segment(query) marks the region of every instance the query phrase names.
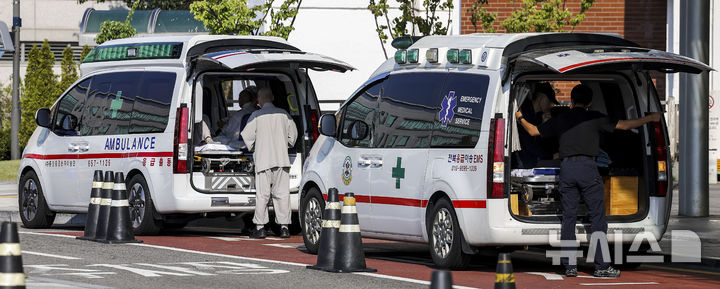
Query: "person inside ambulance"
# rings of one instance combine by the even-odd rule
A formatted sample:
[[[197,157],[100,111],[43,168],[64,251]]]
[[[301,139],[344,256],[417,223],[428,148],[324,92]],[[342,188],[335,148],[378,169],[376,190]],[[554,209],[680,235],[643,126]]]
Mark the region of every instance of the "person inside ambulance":
[[[257,110],[257,86],[249,86],[239,93],[238,100],[241,110],[234,113],[227,119],[226,123],[222,124],[219,135],[212,140],[228,145],[234,148],[241,149],[245,148],[245,144],[242,139],[240,133],[246,125],[251,114]]]
[[[514,169],[529,169],[538,166],[546,166],[548,160],[552,160],[557,152],[558,145],[557,138],[544,138],[530,135],[524,127],[518,126],[518,132],[521,150],[516,152],[512,159]],[[559,104],[556,98],[555,90],[549,82],[542,82],[535,84],[530,98],[525,99],[520,108],[524,119],[533,125],[537,126],[549,120],[552,116],[553,106]]]

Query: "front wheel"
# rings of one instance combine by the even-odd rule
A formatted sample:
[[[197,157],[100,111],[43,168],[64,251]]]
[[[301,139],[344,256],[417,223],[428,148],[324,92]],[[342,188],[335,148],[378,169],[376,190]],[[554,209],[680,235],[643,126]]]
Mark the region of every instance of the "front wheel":
[[[127,186],[129,198],[129,205],[130,215],[135,236],[136,235],[153,235],[158,233],[162,228],[162,221],[155,218],[156,213],[151,195],[146,182],[142,175],[136,174],[127,182]]]
[[[299,214],[304,244],[308,251],[313,254],[317,254],[319,245],[320,236],[322,229],[322,224],[323,212],[325,205],[324,197],[320,193],[318,189],[313,187],[309,189],[305,195],[301,200],[300,210]]]
[[[25,174],[22,177],[19,184],[18,197],[20,215],[23,225],[27,228],[41,229],[48,228],[53,224],[55,217],[55,213],[51,211],[48,207],[44,196],[43,191],[35,171],[30,171]]]
[[[438,200],[434,206],[428,220],[428,228],[430,251],[433,260],[436,265],[443,268],[462,268],[466,267],[470,260],[470,256],[464,253],[462,249],[461,233],[457,218],[453,208],[449,200],[443,198]]]

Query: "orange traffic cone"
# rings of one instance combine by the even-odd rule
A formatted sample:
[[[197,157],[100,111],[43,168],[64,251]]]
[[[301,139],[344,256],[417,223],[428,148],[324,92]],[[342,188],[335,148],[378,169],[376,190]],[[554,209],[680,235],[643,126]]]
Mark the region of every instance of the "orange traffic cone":
[[[330,270],[334,268],[334,262],[337,251],[338,235],[341,221],[340,220],[341,215],[340,210],[341,206],[339,201],[338,190],[335,188],[329,188],[323,218],[321,235],[320,236],[317,258],[317,264],[313,266],[306,266],[310,269],[323,270]]]
[[[498,260],[496,272],[496,279],[494,289],[514,289],[516,288],[514,276],[511,262],[509,253],[500,253],[498,256]]]
[[[23,269],[22,259],[17,228],[17,224],[12,222],[2,222],[2,230],[0,233],[0,288],[25,288],[25,277]]]
[[[338,272],[376,272],[377,270],[366,267],[365,258],[363,249],[358,216],[355,202],[354,193],[347,193],[344,195],[341,219],[338,237],[338,247],[334,262],[334,268],[327,271]]]
[[[451,289],[453,284],[452,283],[452,276],[450,271],[444,270],[436,270],[432,272],[431,279],[430,289]]]
[[[143,242],[135,239],[130,218],[128,197],[124,180],[124,176],[122,172],[116,172],[112,195],[112,199],[110,207],[110,215],[108,223],[108,229],[106,242],[111,243],[138,243]]]
[[[90,200],[88,207],[88,212],[86,218],[86,222],[83,236],[77,237],[79,239],[88,240],[92,240],[96,238],[101,199],[102,188],[103,184],[103,176],[101,170],[95,170],[92,185]]]

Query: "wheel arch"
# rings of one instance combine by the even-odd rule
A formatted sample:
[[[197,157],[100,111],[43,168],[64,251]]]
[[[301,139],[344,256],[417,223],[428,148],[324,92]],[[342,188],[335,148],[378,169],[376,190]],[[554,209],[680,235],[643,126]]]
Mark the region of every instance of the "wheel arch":
[[[151,197],[154,203],[155,199],[155,198],[150,190],[152,189],[152,184],[150,181],[140,169],[134,168],[129,171],[128,172],[125,178],[125,183],[129,185],[127,186],[128,192],[128,197],[130,197],[129,195],[129,191],[131,188],[128,183],[134,177],[138,175],[139,175],[144,179],[147,186],[147,190],[148,190],[147,194],[151,194]],[[156,209],[153,214],[153,219],[159,220],[163,219],[161,214],[159,214]]]

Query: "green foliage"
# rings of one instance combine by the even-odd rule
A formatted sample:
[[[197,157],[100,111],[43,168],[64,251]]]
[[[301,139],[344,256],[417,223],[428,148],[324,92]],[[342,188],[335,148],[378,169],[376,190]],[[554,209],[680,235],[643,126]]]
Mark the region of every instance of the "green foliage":
[[[61,62],[61,80],[59,86],[59,90],[63,91],[70,87],[78,78],[77,68],[77,64],[74,60],[74,53],[71,47],[68,45],[63,51],[63,58]]]
[[[532,32],[565,32],[568,26],[571,32],[578,24],[584,20],[586,11],[591,8],[596,0],[580,0],[580,10],[576,15],[566,7],[566,0],[522,0],[519,9],[514,10],[512,14],[499,24],[509,33]],[[468,10],[471,16],[471,22],[477,32],[479,28],[486,32],[495,32],[493,25],[497,17],[497,13],[490,13],[481,5],[488,4],[489,0],[477,0]]]
[[[140,0],[137,9],[144,10],[151,10],[157,8],[164,10],[188,10],[190,5],[195,0]],[[132,7],[137,0],[123,0],[128,7]],[[80,4],[84,3],[90,0],[76,0]],[[96,0],[97,3],[101,3],[106,2],[105,0]]]
[[[0,181],[17,181],[19,168],[21,160],[10,160],[6,161],[0,161]]]
[[[207,28],[214,34],[257,35],[263,35],[276,36],[287,38],[292,30],[294,30],[293,24],[302,0],[284,0],[279,8],[273,8],[272,5],[275,0],[266,0],[265,4],[253,6],[248,5],[247,0],[201,0],[190,4],[190,11],[195,15],[195,19],[202,21]],[[260,31],[267,18],[269,28],[266,32],[262,33]],[[258,18],[258,14],[263,16]]]
[[[34,118],[35,112],[40,108],[49,108],[61,93],[58,88],[57,78],[54,74],[52,68],[55,61],[48,42],[46,39],[41,47],[33,46],[29,53],[28,60],[28,65],[24,83],[25,88],[24,93],[20,100],[21,112],[21,123],[19,133],[19,146],[24,147],[36,126]]]
[[[130,24],[134,12],[141,1],[137,0],[134,5],[129,12],[124,22],[114,21],[105,21],[101,23],[100,32],[95,38],[96,43],[101,44],[109,40],[126,38],[131,37],[137,34],[137,30]]]
[[[388,11],[389,7],[388,0],[370,0],[368,8],[375,18],[376,26],[376,31],[383,44],[388,39],[408,35],[446,35],[452,22],[449,17],[451,12],[454,7],[452,0],[423,0],[422,4],[423,8],[421,11],[415,8],[417,0],[396,0],[400,4],[399,8],[401,15],[390,20]],[[447,11],[448,15],[447,23],[443,22],[438,14],[443,11]],[[384,20],[384,24],[379,24]]]
[[[78,67],[78,71],[80,66],[82,62],[92,50],[91,46],[85,45],[84,44],[83,49],[80,55],[79,62],[77,63]]]
[[[12,84],[11,80],[8,85],[0,85],[0,160],[5,160],[10,159],[10,147],[11,113],[12,91]]]

